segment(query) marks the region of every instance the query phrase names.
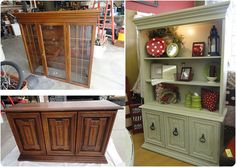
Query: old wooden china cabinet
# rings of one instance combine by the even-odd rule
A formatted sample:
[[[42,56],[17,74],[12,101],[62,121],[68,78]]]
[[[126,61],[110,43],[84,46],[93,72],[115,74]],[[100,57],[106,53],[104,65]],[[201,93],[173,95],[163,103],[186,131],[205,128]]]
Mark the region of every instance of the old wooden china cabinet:
[[[96,28],[97,18],[99,14],[98,10],[80,10],[78,11],[38,12],[36,13],[18,13],[14,14],[19,22],[30,69],[32,73],[42,75],[52,78],[86,87],[90,87],[92,63],[93,59],[94,44]]]
[[[116,114],[118,109],[121,109],[121,107],[109,101],[82,101],[80,102],[57,102],[47,103],[25,104],[18,104],[5,110],[7,117],[20,152],[18,160],[42,161],[78,162],[97,163],[108,163],[105,157],[105,153],[111,133]]]

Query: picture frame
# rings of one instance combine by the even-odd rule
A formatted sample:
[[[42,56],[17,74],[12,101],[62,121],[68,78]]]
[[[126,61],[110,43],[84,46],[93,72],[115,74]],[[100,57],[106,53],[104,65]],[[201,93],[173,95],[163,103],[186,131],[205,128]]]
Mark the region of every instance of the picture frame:
[[[192,57],[203,57],[205,54],[205,42],[193,42],[192,49]]]
[[[192,80],[192,67],[182,67],[180,75],[180,79],[178,80],[183,81],[188,81]]]
[[[163,68],[161,67],[164,65],[157,63],[152,63],[151,66],[151,79],[162,79]]]

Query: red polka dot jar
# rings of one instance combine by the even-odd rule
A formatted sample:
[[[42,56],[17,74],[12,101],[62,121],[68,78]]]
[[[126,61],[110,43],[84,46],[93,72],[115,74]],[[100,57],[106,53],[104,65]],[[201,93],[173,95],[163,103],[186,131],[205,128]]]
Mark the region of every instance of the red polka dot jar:
[[[152,38],[151,40],[147,42],[146,47],[147,53],[152,56],[157,57],[161,57],[161,55],[163,55],[166,49],[166,45],[165,41],[161,38]]]

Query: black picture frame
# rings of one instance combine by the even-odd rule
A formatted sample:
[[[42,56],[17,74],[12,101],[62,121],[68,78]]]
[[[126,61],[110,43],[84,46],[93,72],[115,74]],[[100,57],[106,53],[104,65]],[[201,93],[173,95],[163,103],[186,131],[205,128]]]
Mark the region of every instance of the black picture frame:
[[[134,2],[146,5],[154,7],[158,7],[158,1],[157,0],[154,0],[150,1],[134,1]]]
[[[192,67],[182,67],[180,75],[180,79],[178,80],[183,81],[188,81],[192,80]]]
[[[203,57],[205,53],[205,42],[193,42],[192,49],[192,57]]]

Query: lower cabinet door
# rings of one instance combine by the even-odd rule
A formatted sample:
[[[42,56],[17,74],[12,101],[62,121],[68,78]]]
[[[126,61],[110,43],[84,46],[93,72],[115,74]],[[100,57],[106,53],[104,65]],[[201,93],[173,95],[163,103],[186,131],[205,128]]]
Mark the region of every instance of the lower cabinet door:
[[[43,127],[45,138],[47,154],[50,155],[74,155],[75,153],[75,141],[76,125],[77,113],[75,112],[45,112],[47,113],[42,113],[42,117]]]
[[[144,132],[145,142],[162,146],[164,146],[164,129],[163,118],[163,114],[160,112],[143,109],[142,113],[143,113]]]
[[[202,120],[203,119],[190,118],[190,155],[209,161],[214,162],[218,162],[219,155],[220,139],[220,123],[212,121]]]
[[[79,112],[78,114],[77,139],[76,143],[77,151],[76,150],[77,155],[92,156],[104,156],[104,155],[108,142],[111,132],[116,113],[114,112],[104,111],[106,112]]]
[[[17,144],[22,155],[46,155],[44,140],[43,136],[43,132],[39,113],[7,113],[8,120],[14,135]]]
[[[165,114],[164,118],[165,122],[166,131],[166,147],[170,149],[184,153],[188,153],[188,121],[187,117],[173,114]]]

